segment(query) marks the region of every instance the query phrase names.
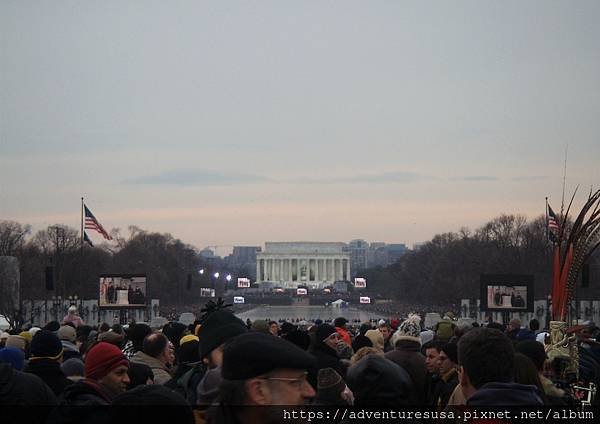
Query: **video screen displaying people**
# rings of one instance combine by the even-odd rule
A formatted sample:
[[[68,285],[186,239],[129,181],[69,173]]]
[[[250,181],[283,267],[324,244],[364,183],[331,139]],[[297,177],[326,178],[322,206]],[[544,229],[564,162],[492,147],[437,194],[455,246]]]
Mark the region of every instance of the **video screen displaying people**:
[[[146,306],[146,276],[100,276],[99,299],[99,306]]]
[[[527,309],[527,286],[523,285],[487,285],[487,302],[488,308],[495,309]]]

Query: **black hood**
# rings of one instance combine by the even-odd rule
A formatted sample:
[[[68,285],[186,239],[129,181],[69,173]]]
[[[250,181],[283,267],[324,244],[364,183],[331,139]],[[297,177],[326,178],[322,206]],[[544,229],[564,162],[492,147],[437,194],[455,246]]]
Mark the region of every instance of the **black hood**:
[[[414,391],[411,378],[407,372],[401,367],[393,362],[378,355],[368,355],[349,368],[347,374],[347,382],[355,397],[355,406],[395,406],[410,405],[413,401]]]
[[[11,393],[14,387],[15,383],[13,376],[14,370],[10,364],[4,363],[0,363],[0,399],[3,399],[7,397],[9,393]]]
[[[61,401],[61,405],[72,406],[82,406],[107,405],[113,403],[109,393],[98,383],[92,380],[84,379],[67,387],[64,392]]]

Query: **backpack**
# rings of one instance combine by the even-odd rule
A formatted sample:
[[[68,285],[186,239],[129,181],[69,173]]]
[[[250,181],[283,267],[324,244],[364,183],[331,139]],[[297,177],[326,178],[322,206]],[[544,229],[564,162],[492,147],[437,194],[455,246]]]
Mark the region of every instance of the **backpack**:
[[[207,367],[203,362],[199,362],[192,368],[183,374],[177,381],[177,391],[185,397],[188,402],[192,407],[196,405],[197,399],[197,387],[207,371]]]
[[[454,334],[454,330],[455,324],[450,321],[446,320],[442,320],[436,324],[435,338],[438,340],[446,341],[447,343],[450,339]]]

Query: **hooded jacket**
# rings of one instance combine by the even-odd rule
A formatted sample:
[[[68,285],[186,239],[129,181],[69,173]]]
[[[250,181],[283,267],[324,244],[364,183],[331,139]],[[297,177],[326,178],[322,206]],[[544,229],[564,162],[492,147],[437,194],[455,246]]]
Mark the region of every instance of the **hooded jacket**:
[[[67,386],[73,384],[73,381],[67,378],[62,371],[59,363],[55,360],[44,358],[30,360],[25,372],[36,375],[42,379],[50,388],[56,396],[60,396]]]
[[[421,405],[427,404],[426,403],[427,369],[425,363],[425,358],[420,351],[420,345],[418,342],[409,340],[398,340],[395,349],[384,354],[384,356],[407,371],[411,378],[413,383],[416,396],[415,400]]]
[[[515,383],[505,383],[493,382],[482,385],[467,401],[467,405],[472,406],[533,406],[544,405],[535,386]]]
[[[414,404],[414,388],[409,374],[401,367],[389,360],[377,355],[368,355],[349,368],[346,381],[354,396],[354,406],[361,407],[368,407],[372,406],[385,407],[394,407]]]
[[[101,384],[94,380],[88,379],[84,379],[67,387],[63,393],[60,400],[59,406],[53,410],[48,420],[48,424],[87,423],[102,423],[106,422],[110,411],[105,407],[112,403],[112,395]]]

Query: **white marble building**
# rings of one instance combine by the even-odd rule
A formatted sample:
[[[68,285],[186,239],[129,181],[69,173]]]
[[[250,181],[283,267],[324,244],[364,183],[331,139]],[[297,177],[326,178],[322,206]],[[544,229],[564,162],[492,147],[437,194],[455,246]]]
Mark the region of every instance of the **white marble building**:
[[[299,285],[305,285],[311,288],[321,288],[341,280],[350,280],[350,253],[342,251],[346,243],[318,242],[265,242],[265,251],[257,253],[257,283],[268,281],[276,283],[283,288],[295,288]]]

